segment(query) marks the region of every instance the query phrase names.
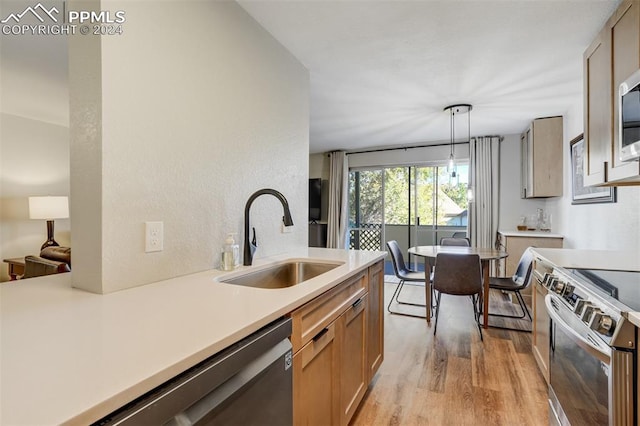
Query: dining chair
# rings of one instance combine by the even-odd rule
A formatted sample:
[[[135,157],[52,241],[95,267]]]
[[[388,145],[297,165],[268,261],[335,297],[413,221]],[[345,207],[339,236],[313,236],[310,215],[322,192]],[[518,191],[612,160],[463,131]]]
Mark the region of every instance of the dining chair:
[[[460,231],[458,232],[454,232],[451,237],[452,238],[467,238],[467,234],[466,231]]]
[[[532,320],[531,315],[522,296],[521,291],[527,288],[531,282],[533,263],[533,256],[529,247],[524,252],[519,261],[514,275],[510,277],[491,277],[489,281],[489,288],[507,292],[514,292],[522,313],[521,315],[513,315],[493,313],[489,313],[490,316],[494,316],[507,318],[524,319],[526,315],[531,322]],[[527,330],[505,327],[491,326],[497,328],[509,329],[509,330],[530,332],[532,330]]]
[[[479,255],[475,254],[465,254],[437,253],[435,267],[433,277],[433,289],[437,292],[436,299],[434,334],[436,334],[442,294],[471,296],[474,313],[474,320],[479,331],[481,340],[483,340],[482,332],[479,319],[480,315],[480,307],[482,303],[482,269]]]
[[[443,237],[440,241],[440,245],[443,246],[463,246],[467,247],[471,246],[469,241],[466,237],[464,238]]]
[[[424,304],[408,302],[398,300],[405,282],[411,282],[425,284],[425,273],[411,269],[406,266],[402,252],[396,240],[387,241],[387,246],[390,253],[395,275],[400,280],[392,296],[387,308],[389,313],[394,314],[422,318],[426,318],[426,316],[401,312],[392,310],[391,307],[394,301],[399,304],[406,305],[423,307],[427,306]]]

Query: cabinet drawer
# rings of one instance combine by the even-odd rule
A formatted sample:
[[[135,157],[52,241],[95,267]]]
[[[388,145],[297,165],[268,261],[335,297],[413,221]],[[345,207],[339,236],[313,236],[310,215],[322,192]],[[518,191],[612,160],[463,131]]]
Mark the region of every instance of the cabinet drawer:
[[[293,329],[291,338],[293,347],[293,352],[295,353],[345,311],[348,307],[359,299],[366,293],[367,281],[366,271],[364,271],[340,284],[294,311],[291,315],[293,323]]]
[[[335,321],[324,328],[309,342],[308,342],[300,352],[301,365],[302,369],[306,368],[309,363],[320,354],[326,346],[335,342]]]

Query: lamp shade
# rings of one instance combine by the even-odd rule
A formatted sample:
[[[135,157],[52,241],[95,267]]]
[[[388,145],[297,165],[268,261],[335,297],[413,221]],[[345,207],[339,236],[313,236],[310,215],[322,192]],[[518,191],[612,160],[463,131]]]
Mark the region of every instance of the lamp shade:
[[[29,197],[29,215],[31,219],[44,219],[49,220],[54,219],[69,218],[68,196],[38,196],[36,197]]]

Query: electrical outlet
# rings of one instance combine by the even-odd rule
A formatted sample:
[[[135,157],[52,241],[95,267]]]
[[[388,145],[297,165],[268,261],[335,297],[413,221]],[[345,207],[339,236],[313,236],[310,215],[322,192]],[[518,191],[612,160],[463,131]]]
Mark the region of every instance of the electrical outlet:
[[[163,251],[163,222],[159,221],[160,222],[145,222],[145,253]]]
[[[285,226],[283,222],[281,225],[282,226],[281,231],[283,233],[292,233],[294,229],[294,225],[290,226]]]

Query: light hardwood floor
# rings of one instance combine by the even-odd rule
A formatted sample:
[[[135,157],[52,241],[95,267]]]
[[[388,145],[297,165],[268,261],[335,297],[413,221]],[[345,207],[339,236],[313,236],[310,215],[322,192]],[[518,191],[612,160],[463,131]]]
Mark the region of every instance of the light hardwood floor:
[[[426,320],[385,313],[385,359],[352,421],[352,425],[548,425],[547,388],[544,379],[537,367],[531,351],[531,334],[497,329],[483,330],[484,342],[480,340],[478,330],[473,321],[473,311],[469,297],[443,295],[437,335],[433,337],[433,321],[428,326]],[[490,311],[509,311],[513,307],[502,294],[491,292]],[[424,287],[405,285],[400,300],[424,300]],[[385,297],[387,301],[395,288],[394,283],[385,283]],[[499,323],[499,319],[490,317],[490,324]],[[531,322],[519,321],[530,328]]]

